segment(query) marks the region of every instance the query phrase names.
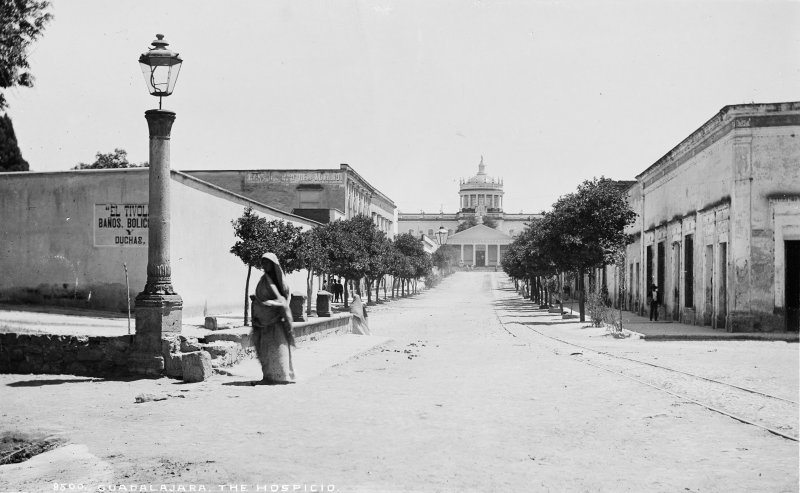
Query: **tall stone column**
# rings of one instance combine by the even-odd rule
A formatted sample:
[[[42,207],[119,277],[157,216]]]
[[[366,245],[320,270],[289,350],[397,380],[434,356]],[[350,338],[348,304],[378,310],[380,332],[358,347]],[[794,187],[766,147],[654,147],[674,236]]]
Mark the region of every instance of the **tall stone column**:
[[[135,373],[150,374],[160,374],[164,367],[162,352],[162,336],[180,333],[182,320],[182,300],[172,287],[170,260],[170,138],[171,128],[176,116],[174,112],[165,110],[149,110],[144,113],[149,129],[150,140],[149,147],[149,200],[147,280],[144,289],[135,299],[136,334],[134,345],[135,351],[129,368]]]

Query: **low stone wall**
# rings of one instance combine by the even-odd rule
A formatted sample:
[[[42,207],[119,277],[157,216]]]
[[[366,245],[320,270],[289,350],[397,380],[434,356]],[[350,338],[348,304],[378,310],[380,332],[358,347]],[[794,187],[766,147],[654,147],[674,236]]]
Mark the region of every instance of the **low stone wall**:
[[[296,341],[299,344],[336,334],[346,334],[352,332],[352,315],[348,313],[338,313],[328,317],[316,317],[304,322],[294,322],[293,331]],[[200,338],[199,342],[207,344],[222,341],[234,342],[247,349],[253,347],[250,334],[251,327],[237,327],[229,329],[217,331]]]
[[[5,333],[0,335],[0,373],[34,374],[66,374],[102,377],[116,377],[139,373],[136,367],[135,336],[108,337]],[[253,354],[249,327],[241,327],[212,333],[199,339],[189,338],[182,335],[163,338],[161,355],[153,355],[163,360],[163,368],[150,376],[164,375],[189,381],[199,381],[208,377],[215,368],[230,366]],[[294,332],[298,345],[336,334],[350,333],[352,329],[352,316],[348,312],[294,324]]]
[[[24,334],[6,333],[0,335],[0,373],[18,373],[69,374],[85,376],[121,376],[127,374],[128,355],[132,344],[132,336],[100,337],[36,334]]]

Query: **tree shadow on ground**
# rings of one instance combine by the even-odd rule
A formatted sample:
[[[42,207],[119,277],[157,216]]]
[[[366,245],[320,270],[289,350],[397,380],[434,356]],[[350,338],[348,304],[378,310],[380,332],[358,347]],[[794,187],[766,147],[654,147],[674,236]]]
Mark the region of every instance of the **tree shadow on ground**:
[[[144,376],[136,375],[120,376],[98,377],[92,377],[81,375],[76,375],[76,378],[51,378],[39,380],[20,380],[15,382],[7,383],[5,387],[43,387],[46,385],[59,385],[67,383],[88,383],[111,382],[135,382],[139,380],[156,380],[163,377],[161,375],[155,376]]]
[[[243,381],[227,382],[221,384],[224,386],[277,386],[277,387],[289,385],[294,385],[296,382],[285,382],[281,383],[275,382],[266,382],[262,380],[247,380]]]
[[[90,377],[86,378],[64,379],[23,380],[9,383],[5,386],[12,387],[35,387],[73,383],[102,382],[109,380],[105,378],[95,378]],[[118,379],[121,380],[129,381],[133,379]],[[116,378],[111,380],[117,380]]]

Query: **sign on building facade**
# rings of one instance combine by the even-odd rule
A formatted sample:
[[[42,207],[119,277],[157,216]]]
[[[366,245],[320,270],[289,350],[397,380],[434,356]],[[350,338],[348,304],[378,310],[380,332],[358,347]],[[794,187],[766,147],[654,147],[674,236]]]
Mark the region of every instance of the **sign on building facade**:
[[[94,247],[146,247],[148,243],[148,204],[123,204],[94,204]]]

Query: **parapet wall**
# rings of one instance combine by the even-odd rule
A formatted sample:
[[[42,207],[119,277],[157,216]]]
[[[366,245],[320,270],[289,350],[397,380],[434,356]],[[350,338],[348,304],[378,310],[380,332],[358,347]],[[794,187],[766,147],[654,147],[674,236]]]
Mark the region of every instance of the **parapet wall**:
[[[128,373],[127,366],[129,352],[132,345],[133,336],[101,337],[62,335],[0,333],[0,373],[68,374],[86,376],[122,376]]]
[[[102,337],[92,336],[0,333],[0,373],[25,374],[66,374],[99,377],[119,377],[136,373],[131,355],[135,345],[135,336]],[[197,365],[196,358],[184,360],[185,355],[194,354],[208,360],[208,366],[205,371],[210,373],[211,369],[234,365],[243,358],[253,354],[249,327],[215,332],[197,339],[180,336],[162,339],[162,356],[165,365],[159,375],[186,379],[186,364]],[[319,338],[337,334],[352,333],[352,316],[348,312],[324,318],[317,318],[304,322],[295,322],[293,329],[297,344],[307,344]]]

